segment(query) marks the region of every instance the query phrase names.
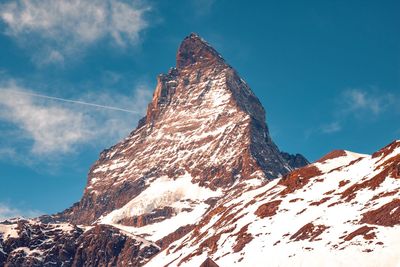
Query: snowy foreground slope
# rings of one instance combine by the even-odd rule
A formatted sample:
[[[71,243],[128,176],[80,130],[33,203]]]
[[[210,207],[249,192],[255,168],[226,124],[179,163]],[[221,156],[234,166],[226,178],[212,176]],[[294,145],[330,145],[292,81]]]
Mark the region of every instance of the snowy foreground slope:
[[[334,151],[315,163],[295,171],[282,179],[278,179],[261,186],[254,185],[250,186],[250,181],[229,192],[226,197],[220,200],[196,225],[194,230],[172,244],[153,258],[146,266],[199,266],[208,257],[220,266],[400,266],[400,141],[396,141],[371,156],[344,151]]]
[[[71,207],[57,214],[43,216],[29,220],[15,219],[0,222],[0,266],[212,266],[398,266],[400,243],[400,142],[395,142],[372,155],[362,155],[346,151],[334,151],[311,165],[301,154],[293,155],[280,151],[271,138],[265,120],[264,108],[246,83],[230,65],[207,43],[196,34],[191,34],[183,40],[178,50],[176,67],[159,76],[157,86],[145,116],[125,139],[101,153],[99,158],[90,169],[82,199]]]

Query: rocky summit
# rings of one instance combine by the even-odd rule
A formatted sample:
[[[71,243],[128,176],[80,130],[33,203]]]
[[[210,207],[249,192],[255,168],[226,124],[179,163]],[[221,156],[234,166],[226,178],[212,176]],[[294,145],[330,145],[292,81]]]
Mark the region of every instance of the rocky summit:
[[[271,139],[265,120],[265,112],[260,102],[248,86],[214,49],[195,33],[185,38],[178,49],[176,67],[169,70],[168,74],[159,75],[152,101],[148,106],[146,116],[140,120],[138,127],[123,141],[104,151],[89,172],[87,185],[82,200],[73,207],[62,214],[62,218],[77,224],[92,224],[112,211],[119,209],[159,181],[185,181],[202,188],[211,190],[212,194],[230,187],[237,182],[258,177],[265,180],[280,177],[297,167],[307,164],[305,158],[299,155],[295,156],[281,153]],[[146,207],[143,212],[152,212]],[[136,214],[142,216],[147,214]]]
[[[176,66],[158,77],[155,91],[144,118],[140,120],[136,129],[122,141],[101,153],[99,158],[90,169],[82,199],[71,207],[57,214],[31,219],[12,219],[0,223],[0,266],[254,266],[322,266],[396,266],[400,261],[397,249],[400,243],[400,142],[395,142],[371,155],[364,155],[342,150],[335,150],[311,165],[300,153],[293,155],[280,151],[271,138],[267,127],[264,108],[247,84],[216,50],[195,33],[183,39],[177,53]]]

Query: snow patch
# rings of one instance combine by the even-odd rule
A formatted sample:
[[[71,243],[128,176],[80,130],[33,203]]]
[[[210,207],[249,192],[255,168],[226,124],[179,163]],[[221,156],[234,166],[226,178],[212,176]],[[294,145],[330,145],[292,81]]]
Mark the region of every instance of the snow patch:
[[[4,241],[8,239],[9,238],[16,238],[20,235],[18,235],[17,225],[15,224],[9,224],[11,225],[5,224],[0,224],[0,235],[1,233]]]

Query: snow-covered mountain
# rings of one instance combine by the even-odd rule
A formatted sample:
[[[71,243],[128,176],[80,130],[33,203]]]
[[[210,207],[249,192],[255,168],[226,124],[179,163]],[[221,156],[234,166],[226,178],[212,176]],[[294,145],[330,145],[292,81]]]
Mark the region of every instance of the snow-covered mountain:
[[[198,266],[208,258],[220,266],[381,266],[400,266],[400,256],[398,252],[400,247],[400,141],[396,141],[372,155],[364,155],[341,150],[332,152],[316,162],[294,171],[282,178],[260,185],[252,184],[247,181],[224,196],[196,225],[192,231],[180,239],[172,243],[168,247],[153,258],[146,266]]]
[[[89,172],[88,183],[81,201],[60,216],[75,223],[82,224],[104,221],[110,222],[110,216],[102,218],[119,208],[119,216],[112,223],[135,225],[133,216],[155,217],[149,214],[155,209],[161,208],[157,213],[163,216],[170,216],[182,209],[192,209],[197,216],[202,212],[193,207],[199,205],[203,211],[209,207],[205,202],[207,198],[220,196],[223,188],[231,187],[237,181],[259,177],[263,179],[270,179],[282,176],[292,170],[295,164],[305,165],[307,161],[300,155],[293,156],[281,153],[271,139],[265,121],[265,112],[260,102],[248,86],[212,47],[194,33],[184,39],[178,50],[176,68],[172,68],[168,73],[159,75],[152,101],[148,107],[146,116],[139,123],[138,127],[123,141],[104,151]],[[193,199],[189,197],[187,189],[193,190]],[[134,199],[140,195],[150,195],[146,198]],[[120,210],[125,205],[129,205],[124,212]],[[192,202],[182,202],[190,198]]]
[[[400,247],[400,191],[400,142],[394,142],[371,156],[336,150],[311,165],[301,154],[293,155],[280,151],[270,137],[262,105],[246,83],[230,65],[207,43],[196,34],[192,34],[184,39],[178,50],[176,67],[158,77],[158,83],[146,115],[131,134],[119,143],[101,153],[99,160],[91,167],[83,197],[79,202],[61,213],[29,220],[15,219],[0,223],[0,265],[15,266],[153,266],[291,266],[311,265],[350,266],[356,265],[377,266],[396,266],[400,261],[395,249]]]

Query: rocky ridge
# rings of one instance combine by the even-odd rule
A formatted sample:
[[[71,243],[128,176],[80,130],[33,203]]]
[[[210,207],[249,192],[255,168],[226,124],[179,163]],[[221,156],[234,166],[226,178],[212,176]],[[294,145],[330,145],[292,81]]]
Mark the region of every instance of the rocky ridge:
[[[36,219],[32,220],[16,219],[4,221],[0,225],[0,265],[5,266],[120,266],[135,266],[142,265],[148,261],[153,255],[161,250],[158,246],[138,237],[133,236],[116,228],[105,225],[99,225],[87,227],[78,226],[67,223],[55,224],[57,223],[49,224],[43,223]]]

